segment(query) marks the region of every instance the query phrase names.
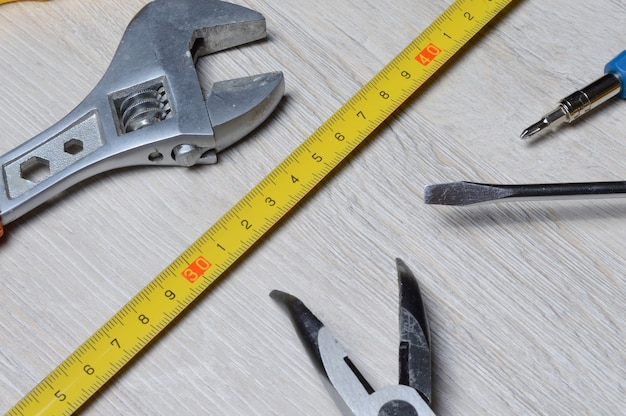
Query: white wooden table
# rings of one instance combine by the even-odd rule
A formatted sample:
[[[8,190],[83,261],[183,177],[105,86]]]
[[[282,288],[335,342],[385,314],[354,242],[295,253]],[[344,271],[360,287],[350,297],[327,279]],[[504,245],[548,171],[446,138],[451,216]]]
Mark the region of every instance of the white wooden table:
[[[234,415],[340,414],[282,308],[267,296],[275,288],[298,295],[339,337],[375,388],[397,382],[397,285],[393,258],[402,257],[418,276],[430,315],[434,365],[434,410],[441,415],[624,415],[626,400],[626,246],[626,200],[517,203],[460,208],[427,206],[422,202],[425,184],[461,180],[513,183],[619,180],[626,178],[625,102],[617,101],[540,141],[521,142],[517,135],[569,93],[602,75],[604,64],[624,48],[626,37],[626,4],[618,1],[517,0],[441,73],[386,122],[320,189],[311,195],[154,344],[80,410],[87,415],[221,414]],[[286,97],[270,120],[246,141],[221,154],[219,165],[197,168],[139,168],[113,172],[86,182],[7,228],[0,246],[0,412],[12,406],[271,170],[445,9],[451,1],[238,0],[266,15],[269,40],[202,59],[200,74],[205,82],[276,70],[286,73]],[[0,6],[0,88],[2,100],[0,153],[6,152],[56,122],[78,104],[103,75],[128,22],[147,0],[55,0],[46,3],[24,2]]]

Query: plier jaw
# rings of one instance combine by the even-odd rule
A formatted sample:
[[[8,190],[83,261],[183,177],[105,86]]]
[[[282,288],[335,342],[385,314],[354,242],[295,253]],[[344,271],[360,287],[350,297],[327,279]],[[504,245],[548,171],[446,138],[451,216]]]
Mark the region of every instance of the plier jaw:
[[[399,384],[411,387],[418,391],[429,405],[431,404],[432,390],[432,375],[430,331],[426,313],[418,283],[412,272],[401,259],[396,259],[400,297],[400,309],[399,313],[400,335],[399,360]]]
[[[400,309],[399,384],[386,387],[378,391],[374,390],[350,359],[342,346],[329,329],[295,296],[276,290],[272,291],[270,296],[285,306],[303,343],[309,351],[313,360],[334,388],[350,413],[358,416],[373,415],[371,416],[394,415],[398,416],[435,415],[430,406],[432,393],[431,380],[431,348],[428,323],[418,283],[410,270],[401,259],[396,260],[400,293]]]

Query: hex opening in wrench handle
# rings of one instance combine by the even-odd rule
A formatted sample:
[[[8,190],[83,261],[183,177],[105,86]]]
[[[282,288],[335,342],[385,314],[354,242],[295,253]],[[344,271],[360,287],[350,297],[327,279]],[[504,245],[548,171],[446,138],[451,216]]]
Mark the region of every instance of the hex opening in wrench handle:
[[[73,110],[55,125],[0,157],[0,219],[6,225],[65,190],[85,179],[109,170],[135,165],[172,165],[187,166],[216,163],[216,153],[238,141],[264,121],[276,107],[284,92],[283,73],[270,73],[214,83],[211,91],[205,99],[194,63],[198,57],[260,39],[266,36],[265,19],[258,12],[226,2],[210,0],[156,0],[144,7],[129,24],[109,68],[89,95]]]

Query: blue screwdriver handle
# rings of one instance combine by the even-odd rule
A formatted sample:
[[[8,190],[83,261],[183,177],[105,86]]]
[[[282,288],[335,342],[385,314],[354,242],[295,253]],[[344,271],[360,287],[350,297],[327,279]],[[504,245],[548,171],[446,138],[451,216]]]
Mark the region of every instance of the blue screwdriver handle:
[[[623,99],[626,99],[626,89],[623,87],[624,83],[624,79],[626,79],[626,51],[622,51],[622,52],[606,64],[604,70],[605,74],[612,74],[619,78],[619,80],[622,86],[620,93],[617,96]]]

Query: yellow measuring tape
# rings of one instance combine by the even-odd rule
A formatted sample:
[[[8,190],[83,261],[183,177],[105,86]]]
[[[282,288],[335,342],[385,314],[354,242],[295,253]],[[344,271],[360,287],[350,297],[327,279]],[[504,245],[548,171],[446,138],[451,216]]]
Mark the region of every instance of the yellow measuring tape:
[[[76,410],[110,379],[195,299],[204,291],[343,160],[378,126],[501,10],[512,0],[456,0],[451,6],[318,129],[196,241],[9,411],[8,415],[69,414]]]

